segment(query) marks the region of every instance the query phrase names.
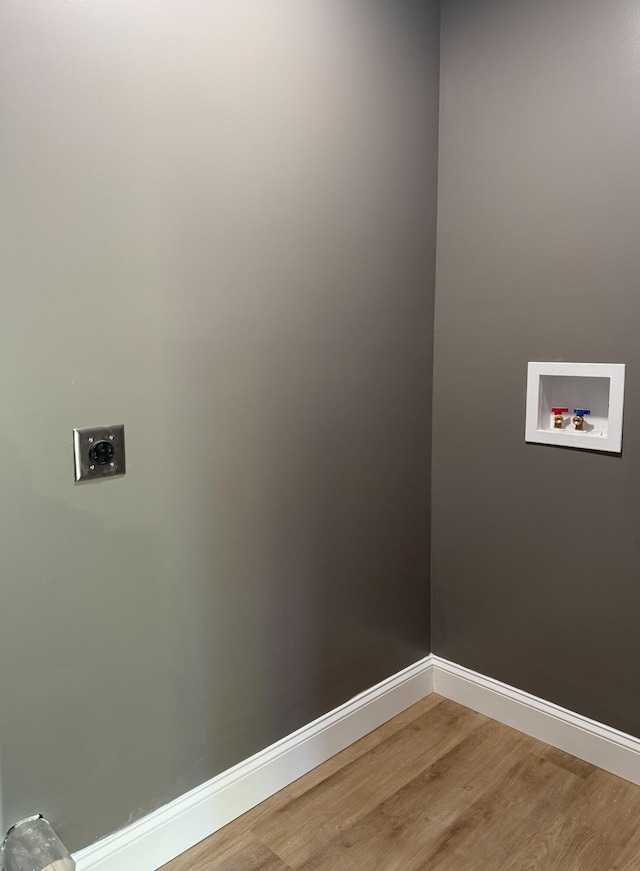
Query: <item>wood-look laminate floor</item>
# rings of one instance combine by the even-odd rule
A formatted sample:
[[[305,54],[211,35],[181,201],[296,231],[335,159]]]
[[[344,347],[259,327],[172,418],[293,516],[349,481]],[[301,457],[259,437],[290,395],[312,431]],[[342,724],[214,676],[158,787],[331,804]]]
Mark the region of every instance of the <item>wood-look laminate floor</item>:
[[[473,871],[640,871],[640,788],[455,703],[433,694],[164,867],[164,871]]]

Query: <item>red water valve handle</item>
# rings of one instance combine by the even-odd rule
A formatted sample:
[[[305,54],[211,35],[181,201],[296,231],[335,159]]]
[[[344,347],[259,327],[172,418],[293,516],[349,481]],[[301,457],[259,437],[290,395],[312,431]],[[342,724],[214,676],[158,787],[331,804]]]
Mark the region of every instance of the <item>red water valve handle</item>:
[[[570,409],[566,408],[553,407],[551,410],[554,415],[564,413],[570,411],[568,410]]]

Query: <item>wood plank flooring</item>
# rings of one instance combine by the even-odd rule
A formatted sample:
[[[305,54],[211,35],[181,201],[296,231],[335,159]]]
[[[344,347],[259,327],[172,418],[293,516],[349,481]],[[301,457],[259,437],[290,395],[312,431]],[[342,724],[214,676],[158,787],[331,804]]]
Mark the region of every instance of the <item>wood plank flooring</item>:
[[[434,693],[164,867],[163,871],[640,871],[640,788]]]

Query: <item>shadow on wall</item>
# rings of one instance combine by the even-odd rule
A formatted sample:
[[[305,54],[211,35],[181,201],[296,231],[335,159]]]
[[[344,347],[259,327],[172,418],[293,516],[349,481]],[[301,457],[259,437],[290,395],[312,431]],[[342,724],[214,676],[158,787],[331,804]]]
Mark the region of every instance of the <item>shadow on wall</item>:
[[[248,17],[230,18],[234,49],[231,70],[246,55],[248,78],[228,89],[224,123],[200,112],[198,92],[181,95],[177,124],[192,143],[187,161],[180,150],[158,168],[158,186],[165,184],[164,269],[171,309],[169,432],[195,434],[195,454],[166,489],[180,519],[185,574],[177,621],[189,630],[188,711],[197,751],[179,779],[182,791],[253,753],[423,655],[428,646],[429,409],[433,260],[424,250],[436,209],[425,193],[435,181],[435,164],[425,160],[437,116],[437,75],[433,83],[434,105],[424,104],[424,47],[416,48],[425,4],[414,2],[353,5],[288,3],[277,7],[254,4]],[[171,116],[171,126],[158,139],[170,142],[177,117]],[[312,32],[309,47],[299,37]],[[397,24],[389,38],[389,18]]]

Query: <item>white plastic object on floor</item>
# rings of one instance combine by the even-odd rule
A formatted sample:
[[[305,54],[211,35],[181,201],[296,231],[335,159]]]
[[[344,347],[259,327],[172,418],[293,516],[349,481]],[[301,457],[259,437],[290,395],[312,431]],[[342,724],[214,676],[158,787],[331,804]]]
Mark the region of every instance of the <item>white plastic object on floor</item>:
[[[75,871],[76,867],[75,861],[66,849],[49,823],[42,815],[38,814],[21,821],[9,829],[2,845],[0,860],[4,871]]]

